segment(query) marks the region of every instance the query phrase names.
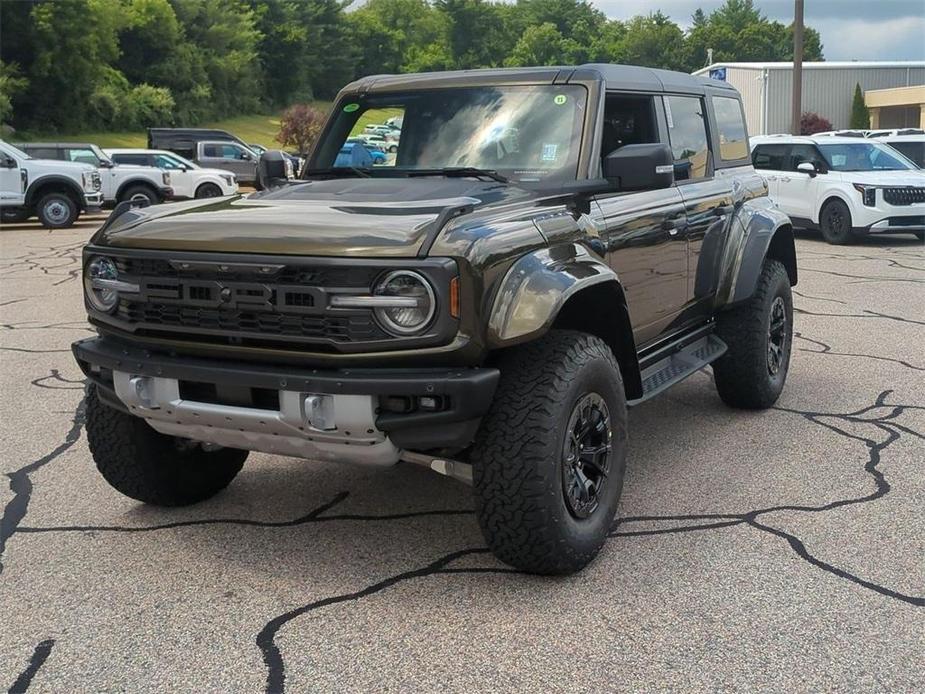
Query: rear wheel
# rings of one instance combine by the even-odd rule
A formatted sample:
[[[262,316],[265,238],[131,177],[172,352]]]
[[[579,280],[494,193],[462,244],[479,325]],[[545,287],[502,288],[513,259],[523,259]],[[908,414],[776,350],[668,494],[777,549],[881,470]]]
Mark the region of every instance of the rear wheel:
[[[856,240],[852,230],[852,222],[850,210],[846,204],[839,200],[831,200],[825,204],[820,213],[820,228],[825,239],[828,243],[838,245],[849,244]]]
[[[77,218],[78,207],[74,200],[65,193],[61,192],[54,192],[47,194],[40,199],[37,208],[37,215],[42,225],[51,229],[72,227]]]
[[[204,183],[198,187],[195,193],[195,198],[199,199],[219,197],[222,197],[222,192],[218,185],[211,183]]]
[[[609,347],[597,337],[570,331],[555,331],[535,342],[510,350],[501,363],[501,378],[491,409],[485,417],[471,455],[478,520],[488,544],[498,558],[519,569],[538,574],[568,574],[580,570],[596,556],[605,541],[616,512],[623,485],[627,426],[625,397],[619,368]]]
[[[161,506],[184,506],[208,499],[226,487],[241,469],[248,455],[248,451],[226,448],[207,451],[194,442],[161,434],[153,429],[142,419],[119,411],[101,402],[95,384],[88,387],[86,428],[89,447],[98,470],[110,485],[125,496],[149,504]]]
[[[727,405],[745,409],[766,409],[776,402],[783,388],[788,370],[792,344],[793,315],[791,287],[786,269],[778,260],[766,259],[754,293],[750,299],[739,307],[720,313],[717,319],[717,332],[728,348],[725,354],[712,364],[718,394]]]
[[[142,185],[135,185],[128,188],[123,192],[120,198],[120,202],[128,200],[131,201],[146,201],[150,205],[158,204],[160,200],[157,194],[152,188]]]

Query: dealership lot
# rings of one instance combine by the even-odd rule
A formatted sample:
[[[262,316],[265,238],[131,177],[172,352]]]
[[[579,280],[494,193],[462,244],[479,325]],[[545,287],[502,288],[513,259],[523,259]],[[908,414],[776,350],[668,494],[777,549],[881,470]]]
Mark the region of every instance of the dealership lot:
[[[706,371],[632,412],[628,475],[617,526],[599,559],[577,577],[550,579],[513,574],[483,549],[467,487],[408,464],[377,472],[255,454],[229,489],[207,503],[175,511],[144,507],[118,495],[96,474],[82,431],[82,376],[70,356],[69,343],[88,334],[80,292],[80,248],[104,217],[88,215],[72,229],[50,233],[31,223],[0,229],[0,416],[3,422],[0,498],[0,686],[34,690],[319,691],[475,690],[788,689],[922,691],[925,614],[925,249],[911,237],[879,237],[851,247],[828,246],[815,233],[799,235],[794,359],[784,396],[773,411],[743,414],[722,406]]]

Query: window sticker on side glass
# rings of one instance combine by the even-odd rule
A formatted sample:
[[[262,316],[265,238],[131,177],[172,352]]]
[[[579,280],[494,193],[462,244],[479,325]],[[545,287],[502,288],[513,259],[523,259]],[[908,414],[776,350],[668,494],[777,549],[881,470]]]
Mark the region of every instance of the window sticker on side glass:
[[[845,165],[847,160],[847,155],[843,154],[834,154],[831,158],[833,167],[841,167]]]
[[[669,99],[665,98],[663,101],[665,108],[666,114],[667,124],[670,129],[674,128],[672,113]]]
[[[557,159],[557,155],[558,145],[546,143],[547,144],[543,144],[542,148],[541,161],[554,161]]]

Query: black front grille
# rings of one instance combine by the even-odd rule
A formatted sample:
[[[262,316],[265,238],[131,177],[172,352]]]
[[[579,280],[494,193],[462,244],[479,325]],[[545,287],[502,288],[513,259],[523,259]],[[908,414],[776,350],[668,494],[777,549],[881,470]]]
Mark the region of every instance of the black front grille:
[[[114,317],[140,334],[180,334],[202,340],[236,344],[286,341],[333,344],[367,342],[394,339],[377,325],[369,309],[328,309],[328,290],[367,293],[383,269],[369,266],[284,264],[207,263],[196,261],[185,264],[160,258],[118,257],[116,261],[121,276],[140,285],[138,296],[123,296]]]
[[[883,189],[883,196],[886,203],[896,206],[902,206],[920,203],[925,203],[925,187],[909,187],[891,187]]]

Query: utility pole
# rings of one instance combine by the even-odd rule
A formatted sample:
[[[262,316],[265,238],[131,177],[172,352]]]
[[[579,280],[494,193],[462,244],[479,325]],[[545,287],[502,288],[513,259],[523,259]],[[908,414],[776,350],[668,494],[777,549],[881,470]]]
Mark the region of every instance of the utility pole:
[[[804,0],[795,0],[793,32],[792,107],[791,134],[800,135],[800,124],[802,109],[802,69],[803,47],[804,13]]]

